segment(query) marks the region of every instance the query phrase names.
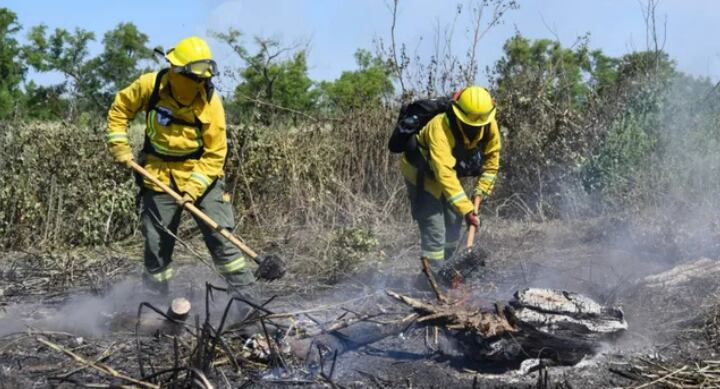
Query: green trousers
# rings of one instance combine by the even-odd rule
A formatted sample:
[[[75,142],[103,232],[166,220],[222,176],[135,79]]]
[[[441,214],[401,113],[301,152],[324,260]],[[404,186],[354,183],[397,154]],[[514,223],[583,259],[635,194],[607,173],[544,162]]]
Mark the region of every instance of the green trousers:
[[[182,208],[170,195],[145,188],[142,193],[143,205],[141,216],[143,234],[145,238],[144,253],[144,260],[146,271],[144,278],[150,287],[162,291],[167,291],[167,281],[173,277],[172,256],[175,244],[175,237],[181,218]],[[247,286],[255,281],[251,261],[246,259],[243,253],[226,239],[199,219],[195,218],[218,271],[234,286]],[[234,226],[233,210],[229,197],[225,195],[224,180],[218,179],[208,189],[204,195],[195,202],[196,206],[221,226],[231,230]]]
[[[442,196],[438,199],[425,190],[418,190],[416,186],[406,181],[413,219],[418,223],[421,239],[421,256],[429,259],[431,264],[439,265],[440,261],[450,258],[456,250],[461,232],[463,217],[457,213],[453,206]]]

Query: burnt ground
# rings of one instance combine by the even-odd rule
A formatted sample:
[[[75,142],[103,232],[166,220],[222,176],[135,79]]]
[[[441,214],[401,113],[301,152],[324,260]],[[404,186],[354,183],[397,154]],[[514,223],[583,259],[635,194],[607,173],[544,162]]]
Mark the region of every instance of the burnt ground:
[[[172,296],[186,296],[194,304],[188,332],[165,328],[158,315],[144,307],[137,337],[135,333],[139,303],[148,302],[165,311],[166,301],[145,293],[138,278],[141,268],[138,249],[110,249],[62,254],[6,253],[0,260],[2,298],[0,302],[0,388],[132,385],[130,378],[153,382],[152,374],[162,383],[172,382],[173,372],[159,374],[163,369],[212,363],[207,378],[218,387],[473,387],[618,387],[653,381],[654,371],[716,359],[720,326],[715,304],[718,287],[715,260],[690,257],[672,241],[603,219],[579,222],[514,223],[497,220],[482,229],[478,243],[488,251],[487,265],[471,275],[462,297],[476,305],[489,306],[496,301],[508,302],[514,291],[530,286],[563,289],[585,294],[604,304],[618,304],[625,310],[629,331],[598,355],[589,357],[576,366],[539,366],[531,360],[521,365],[481,366],[462,357],[441,333],[437,342],[428,328],[413,329],[341,355],[334,361],[327,355],[321,374],[286,357],[284,369],[268,367],[267,363],[256,363],[243,344],[247,330],[232,327],[246,310],[241,302],[228,314],[230,329],[224,336],[222,348],[237,356],[234,362],[221,353],[211,360],[187,360],[195,346],[208,338],[200,330],[209,313],[211,326],[216,329],[229,297],[217,290],[206,313],[206,282],[223,287],[223,281],[192,257],[179,255],[178,277],[173,285]],[[410,311],[385,297],[386,289],[431,299],[433,295],[415,288],[418,278],[417,245],[408,244],[407,239],[393,242],[348,277],[331,286],[288,275],[286,279],[254,288],[251,293],[256,302],[277,296],[264,307],[276,314],[294,312],[293,321],[275,320],[298,328],[319,329],[336,319],[372,314],[377,320],[405,315]],[[293,331],[286,328],[277,330],[268,323],[270,334]],[[69,351],[84,359],[74,360]]]

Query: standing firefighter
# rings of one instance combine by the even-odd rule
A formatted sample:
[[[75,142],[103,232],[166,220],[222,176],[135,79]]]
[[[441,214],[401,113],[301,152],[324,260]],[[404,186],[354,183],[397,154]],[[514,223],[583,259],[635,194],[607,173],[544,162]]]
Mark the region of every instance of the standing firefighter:
[[[404,152],[401,162],[401,168],[407,184],[411,205],[412,217],[418,222],[421,236],[421,256],[438,268],[442,261],[451,257],[457,247],[463,218],[468,225],[479,226],[479,221],[473,203],[462,187],[460,177],[479,176],[472,196],[482,199],[490,195],[493,189],[499,167],[500,137],[495,117],[496,110],[494,101],[487,89],[477,86],[471,86],[455,94],[452,99],[443,98],[417,101],[403,108],[398,125],[390,141],[390,150],[396,152]]]
[[[217,67],[207,43],[199,37],[190,37],[182,40],[164,56],[171,66],[156,73],[145,74],[117,94],[109,111],[107,139],[109,150],[117,162],[130,166],[133,156],[128,140],[127,125],[140,111],[145,111],[146,122],[145,143],[138,163],[162,182],[183,195],[182,205],[145,178],[141,185],[142,208],[141,217],[145,241],[144,252],[145,272],[143,278],[146,285],[155,291],[164,294],[168,293],[168,281],[173,277],[172,256],[183,203],[192,202],[223,228],[233,229],[234,219],[229,195],[224,191],[223,170],[228,149],[224,109],[220,97],[213,91],[212,76],[217,75]],[[232,286],[240,287],[250,285],[255,279],[244,255],[217,232],[196,218],[199,227],[217,268]]]

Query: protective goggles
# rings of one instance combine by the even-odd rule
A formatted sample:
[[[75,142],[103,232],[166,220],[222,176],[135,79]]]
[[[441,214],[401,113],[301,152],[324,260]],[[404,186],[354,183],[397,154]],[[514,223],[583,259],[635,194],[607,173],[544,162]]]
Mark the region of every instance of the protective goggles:
[[[467,112],[458,104],[453,104],[455,108],[464,114],[466,120],[474,123],[479,122],[487,122],[490,117],[497,107],[493,106],[489,111],[480,113]]]
[[[215,60],[198,60],[187,64],[182,66],[174,66],[174,72],[182,74],[190,78],[195,79],[202,79],[211,77],[217,73],[217,66]]]

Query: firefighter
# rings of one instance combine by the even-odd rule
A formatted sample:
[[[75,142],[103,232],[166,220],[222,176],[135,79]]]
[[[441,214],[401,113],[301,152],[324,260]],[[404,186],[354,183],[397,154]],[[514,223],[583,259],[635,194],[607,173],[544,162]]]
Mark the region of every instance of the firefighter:
[[[127,126],[140,111],[145,111],[145,142],[137,162],[161,181],[183,195],[182,205],[148,180],[139,180],[140,186],[142,231],[145,239],[143,281],[150,289],[161,294],[168,294],[168,281],[173,277],[172,256],[183,205],[187,202],[192,202],[222,227],[233,230],[234,218],[229,194],[225,192],[224,169],[228,148],[224,108],[219,95],[213,92],[212,76],[217,75],[217,67],[208,44],[201,38],[193,36],[182,40],[164,55],[170,66],[158,72],[144,74],[116,95],[108,114],[107,141],[109,152],[116,161],[127,166],[135,158],[128,141]],[[254,282],[251,263],[237,248],[200,220],[196,220],[217,269],[234,287],[244,287]]]
[[[407,184],[413,219],[418,223],[421,239],[421,256],[437,269],[444,259],[449,259],[457,248],[463,220],[469,225],[479,226],[479,222],[471,197],[485,198],[492,193],[499,167],[500,135],[495,117],[496,111],[495,103],[487,89],[479,86],[470,86],[456,93],[450,101],[450,108],[434,116],[417,133],[412,143],[417,145],[414,149],[406,151],[401,159],[401,169]],[[466,195],[459,178],[468,176],[479,177],[472,193]]]

